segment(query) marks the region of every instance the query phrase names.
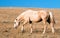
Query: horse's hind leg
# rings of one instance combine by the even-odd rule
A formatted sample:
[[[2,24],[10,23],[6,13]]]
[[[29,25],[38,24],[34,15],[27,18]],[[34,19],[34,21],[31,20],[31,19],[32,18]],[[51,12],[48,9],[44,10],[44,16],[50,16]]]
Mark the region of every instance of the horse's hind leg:
[[[54,33],[55,32],[54,27],[54,23],[51,23],[52,33]]]
[[[44,27],[43,34],[44,34],[47,28],[46,21],[46,19],[43,19]]]

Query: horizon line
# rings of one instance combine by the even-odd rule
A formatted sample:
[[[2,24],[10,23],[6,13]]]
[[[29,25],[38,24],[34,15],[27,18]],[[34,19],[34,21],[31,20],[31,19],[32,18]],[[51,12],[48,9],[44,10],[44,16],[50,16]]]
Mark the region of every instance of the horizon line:
[[[39,8],[46,9],[42,7],[16,7],[9,6],[5,7],[0,7],[1,8]],[[47,9],[60,9],[60,8],[46,8]]]

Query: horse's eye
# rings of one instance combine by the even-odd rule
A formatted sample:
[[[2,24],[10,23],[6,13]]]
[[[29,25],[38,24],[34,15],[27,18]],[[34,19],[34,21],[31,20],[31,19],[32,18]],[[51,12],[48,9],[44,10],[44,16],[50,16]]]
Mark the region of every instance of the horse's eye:
[[[19,24],[20,26],[20,21]]]

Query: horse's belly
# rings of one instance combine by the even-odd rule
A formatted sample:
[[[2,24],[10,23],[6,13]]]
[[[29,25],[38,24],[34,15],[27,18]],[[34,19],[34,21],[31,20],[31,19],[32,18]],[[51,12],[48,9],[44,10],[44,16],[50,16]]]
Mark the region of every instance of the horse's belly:
[[[40,19],[41,18],[37,15],[32,15],[32,17],[30,17],[30,20],[33,21],[39,21]]]

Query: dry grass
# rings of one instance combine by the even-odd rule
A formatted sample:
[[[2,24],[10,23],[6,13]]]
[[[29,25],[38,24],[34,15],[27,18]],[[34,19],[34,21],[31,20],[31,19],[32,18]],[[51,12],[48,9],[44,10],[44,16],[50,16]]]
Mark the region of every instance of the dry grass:
[[[21,26],[17,28],[19,29],[15,30],[13,27],[14,22],[13,24],[13,22],[16,17],[24,11],[29,9],[36,10],[43,10],[39,8],[0,8],[0,38],[60,38],[60,9],[44,9],[47,10],[51,10],[53,13],[56,21],[55,28],[55,34],[52,34],[51,30],[49,25],[48,24],[48,29],[44,35],[42,34],[43,28],[43,24],[41,23],[34,23],[33,26],[33,34],[28,33],[30,32],[30,29],[29,24],[26,24],[25,27],[25,32],[23,33],[21,33],[20,28],[21,30]]]

